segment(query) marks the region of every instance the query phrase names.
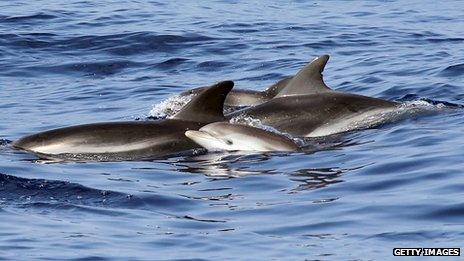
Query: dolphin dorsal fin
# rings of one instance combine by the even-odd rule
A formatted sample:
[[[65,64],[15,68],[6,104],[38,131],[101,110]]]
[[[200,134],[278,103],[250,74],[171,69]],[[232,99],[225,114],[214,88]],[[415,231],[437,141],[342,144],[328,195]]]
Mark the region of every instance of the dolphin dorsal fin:
[[[269,87],[263,92],[270,97],[273,97],[280,93],[282,89],[284,89],[291,80],[293,77],[294,76],[290,76],[280,80]]]
[[[173,118],[176,119],[190,121],[207,122],[224,121],[223,107],[225,99],[227,95],[230,91],[234,85],[233,81],[223,81],[209,87],[208,87],[196,96],[181,109]]]
[[[277,97],[287,96],[294,95],[300,95],[313,94],[330,91],[332,90],[324,83],[322,73],[329,59],[329,55],[322,55],[311,62],[301,69],[276,96]]]

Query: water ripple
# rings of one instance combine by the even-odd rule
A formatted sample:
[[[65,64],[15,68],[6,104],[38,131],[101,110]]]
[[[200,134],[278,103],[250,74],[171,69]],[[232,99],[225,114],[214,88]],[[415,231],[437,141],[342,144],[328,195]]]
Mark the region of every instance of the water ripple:
[[[458,77],[464,75],[464,63],[460,64],[458,64],[449,66],[440,72],[440,75],[446,77]]]
[[[114,191],[94,189],[70,182],[56,180],[34,179],[29,179],[17,177],[0,173],[0,198],[4,204],[18,204],[27,209],[31,207],[60,210],[58,209],[80,208],[98,212],[107,212],[111,213],[111,210],[104,210],[96,209],[93,207],[116,208],[123,208],[150,209],[157,205],[158,211],[163,208],[167,208],[182,209],[190,204],[189,201],[176,197],[171,199],[167,197],[151,193],[144,195],[136,195],[126,194]]]
[[[201,260],[238,259],[268,260],[277,259],[390,260],[392,247],[421,245],[429,247],[460,246],[464,240],[462,191],[464,182],[462,174],[464,83],[462,20],[462,3],[454,0],[437,3],[430,1],[391,1],[387,4],[378,0],[362,2],[332,1],[279,3],[211,1],[207,2],[139,1],[35,1],[14,0],[0,2],[0,173],[0,205],[0,232],[0,259],[92,260],[197,259]],[[105,162],[45,164],[34,156],[13,150],[8,139],[57,127],[94,122],[145,119],[147,114],[162,118],[177,112],[190,98],[176,99],[177,93],[227,79],[234,80],[237,87],[262,90],[284,77],[293,75],[313,57],[328,53],[332,56],[324,71],[324,81],[336,90],[398,101],[404,104],[405,117],[364,130],[307,141],[316,148],[306,153],[272,153],[254,154],[195,151],[193,155],[179,155],[150,162]]]

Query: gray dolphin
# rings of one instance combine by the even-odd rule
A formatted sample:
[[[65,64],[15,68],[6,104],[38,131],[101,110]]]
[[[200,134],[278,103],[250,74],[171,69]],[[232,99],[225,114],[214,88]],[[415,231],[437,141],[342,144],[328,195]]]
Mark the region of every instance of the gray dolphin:
[[[329,58],[329,55],[323,55],[314,60],[297,73],[274,98],[262,104],[231,113],[227,116],[228,120],[235,117],[259,119],[262,124],[271,126],[277,130],[301,137],[311,137],[324,136],[372,126],[381,122],[382,114],[395,111],[401,105],[398,103],[365,96],[335,91],[331,89],[324,83],[322,73]]]
[[[233,81],[224,81],[205,89],[172,118],[154,121],[116,122],[98,123],[74,126],[51,130],[24,137],[12,143],[12,147],[34,153],[40,157],[49,159],[110,161],[119,160],[145,160],[177,153],[200,147],[183,134],[188,130],[196,130],[209,123],[224,120],[223,105],[226,96],[233,86]]]
[[[234,151],[238,150],[245,151],[296,151],[300,150],[297,144],[291,139],[279,134],[246,125],[234,124],[226,122],[215,122],[204,126],[198,130],[189,130],[185,132],[185,135],[203,147],[209,150],[223,150]]]
[[[224,105],[233,107],[234,106],[252,106],[260,104],[270,100],[276,96],[287,84],[293,77],[287,77],[272,85],[264,91],[258,91],[243,89],[233,89],[227,96]],[[178,95],[182,97],[189,95],[196,95],[208,87],[199,87],[197,88],[191,89],[183,92]]]

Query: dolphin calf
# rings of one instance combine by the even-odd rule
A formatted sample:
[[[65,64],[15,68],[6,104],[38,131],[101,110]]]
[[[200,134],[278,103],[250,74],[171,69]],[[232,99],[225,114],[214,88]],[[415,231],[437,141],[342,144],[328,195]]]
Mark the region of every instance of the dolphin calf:
[[[209,123],[224,120],[223,105],[226,96],[233,86],[233,81],[223,81],[204,90],[190,101],[187,105],[172,118],[154,121],[116,122],[98,123],[74,126],[51,130],[24,137],[11,143],[14,148],[31,152],[42,158],[51,159],[112,161],[117,160],[145,160],[177,153],[201,147],[184,135],[186,130],[197,130]]]
[[[401,105],[398,103],[360,95],[340,92],[330,89],[324,82],[322,73],[329,58],[329,55],[323,55],[314,60],[297,73],[274,98],[262,104],[234,112],[226,116],[230,119],[236,117],[258,119],[264,124],[291,135],[301,137],[313,137],[324,136],[369,127],[382,122],[380,115],[395,111]]]
[[[198,130],[189,130],[185,132],[186,136],[208,150],[223,150],[234,151],[238,150],[245,151],[298,151],[299,149],[298,145],[293,140],[282,135],[246,125],[234,124],[226,122],[215,122],[204,126]]]
[[[252,106],[260,104],[270,100],[278,94],[288,83],[293,77],[287,77],[272,85],[264,91],[258,91],[242,89],[233,89],[227,96],[224,105],[232,107],[237,106],[237,107],[246,106]],[[189,95],[195,95],[202,92],[206,87],[200,87],[192,89],[183,92],[178,95],[182,97]]]

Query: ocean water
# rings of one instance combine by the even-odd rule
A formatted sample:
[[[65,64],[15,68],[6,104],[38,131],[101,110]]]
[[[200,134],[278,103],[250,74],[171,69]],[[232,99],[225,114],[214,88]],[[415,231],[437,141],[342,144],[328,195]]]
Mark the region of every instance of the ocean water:
[[[393,259],[393,247],[464,247],[464,115],[462,109],[464,94],[464,4],[460,1],[296,1],[285,3],[278,1],[108,1],[29,1],[13,0],[0,3],[0,259],[87,260],[157,260],[180,259],[233,260],[239,259],[374,260]],[[331,58],[324,73],[327,84],[337,90],[439,108],[432,113],[413,115],[403,120],[335,137],[327,148],[313,153],[274,153],[252,154],[220,152],[142,162],[46,163],[31,155],[11,149],[7,143],[24,135],[59,127],[92,122],[146,119],[178,92],[224,80],[235,80],[236,87],[261,90],[284,77],[293,74],[309,61],[322,54],[330,54]]]

